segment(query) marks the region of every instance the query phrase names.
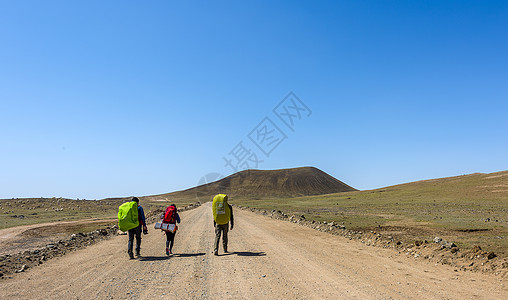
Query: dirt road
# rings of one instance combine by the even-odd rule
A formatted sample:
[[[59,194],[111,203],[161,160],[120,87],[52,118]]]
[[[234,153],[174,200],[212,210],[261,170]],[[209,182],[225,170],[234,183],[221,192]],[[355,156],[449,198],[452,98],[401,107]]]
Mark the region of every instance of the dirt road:
[[[456,272],[446,266],[411,260],[398,255],[394,250],[369,247],[357,242],[334,236],[291,223],[275,220],[248,212],[235,210],[236,227],[230,233],[229,255],[212,256],[213,232],[210,202],[196,209],[181,213],[182,221],[176,237],[174,256],[168,257],[164,255],[165,237],[160,231],[151,229],[149,234],[143,236],[142,259],[129,260],[126,252],[127,236],[120,236],[52,260],[40,266],[1,282],[0,299],[170,299],[389,299],[415,298],[422,299],[506,299],[508,292],[506,280],[477,273]]]
[[[29,225],[0,229],[0,255],[8,254],[12,254],[28,250],[32,250],[43,247],[52,242],[67,238],[69,234],[66,232],[70,228],[83,226],[83,224],[88,224],[115,223],[116,219],[88,219],[84,220],[55,222]]]

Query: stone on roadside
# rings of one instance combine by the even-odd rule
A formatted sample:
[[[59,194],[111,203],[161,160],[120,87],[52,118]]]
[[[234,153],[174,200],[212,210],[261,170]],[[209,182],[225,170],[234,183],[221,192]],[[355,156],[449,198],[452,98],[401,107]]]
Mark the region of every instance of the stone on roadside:
[[[16,269],[16,273],[20,273],[25,271],[27,268],[27,266],[26,265],[22,265],[21,269],[17,270]]]

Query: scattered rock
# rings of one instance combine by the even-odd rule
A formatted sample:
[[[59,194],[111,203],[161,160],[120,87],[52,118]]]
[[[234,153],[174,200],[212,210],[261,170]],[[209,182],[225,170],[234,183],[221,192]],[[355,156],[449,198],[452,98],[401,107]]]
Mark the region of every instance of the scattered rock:
[[[493,252],[489,252],[487,256],[487,257],[489,260],[494,258],[498,256]]]
[[[94,232],[92,236],[85,234],[72,234],[68,239],[48,244],[45,247],[29,251],[29,250],[10,255],[0,256],[0,273],[5,275],[9,274],[22,272],[31,267],[39,265],[49,259],[63,255],[70,251],[85,247],[88,245],[115,235],[118,228],[116,225]],[[20,268],[21,263],[23,266]]]
[[[16,269],[16,273],[20,273],[25,271],[27,268],[27,266],[26,265],[22,265],[21,269],[17,270]]]
[[[432,243],[427,240],[416,240],[411,245],[401,240],[396,241],[397,237],[391,236],[385,236],[374,231],[362,231],[348,230],[344,225],[339,225],[335,222],[308,220],[302,218],[294,215],[289,216],[280,210],[275,213],[272,211],[271,218],[281,220],[290,221],[319,231],[342,236],[350,240],[357,240],[368,246],[373,246],[385,248],[399,248],[399,254],[404,254],[417,259],[422,258],[442,264],[450,265],[455,267],[459,270],[466,270],[484,272],[491,272],[502,269],[508,269],[508,261],[501,261],[495,260],[490,263],[487,259],[487,252],[481,250],[479,246],[464,250],[459,248],[452,242],[444,240],[440,237],[435,237]],[[264,209],[237,206],[236,207],[250,211],[259,214],[264,214]],[[471,259],[477,261],[477,263],[471,263]],[[444,249],[450,250],[446,251],[435,252]],[[470,263],[469,268],[465,267]],[[423,248],[414,248],[414,246],[419,247]]]
[[[435,243],[439,244],[444,248],[453,249],[451,248],[458,247],[452,242],[450,242],[446,241],[439,237],[435,237],[434,240]]]

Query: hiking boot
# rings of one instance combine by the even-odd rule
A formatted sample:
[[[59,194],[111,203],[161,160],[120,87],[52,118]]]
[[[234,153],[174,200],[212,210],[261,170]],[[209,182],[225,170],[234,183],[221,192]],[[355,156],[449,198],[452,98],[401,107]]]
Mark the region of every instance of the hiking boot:
[[[170,255],[170,253],[169,248],[166,248],[166,255]]]
[[[218,251],[216,248],[213,253],[215,256],[218,256]]]
[[[130,259],[135,259],[134,255],[131,253],[129,255]]]
[[[228,253],[227,247],[224,247],[224,253]]]
[[[141,256],[140,251],[136,251],[136,256],[139,256],[137,257]]]

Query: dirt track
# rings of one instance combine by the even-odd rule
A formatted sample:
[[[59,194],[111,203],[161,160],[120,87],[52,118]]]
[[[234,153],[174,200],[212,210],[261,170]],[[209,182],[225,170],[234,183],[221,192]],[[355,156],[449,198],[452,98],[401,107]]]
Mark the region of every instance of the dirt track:
[[[68,221],[37,224],[0,229],[0,255],[8,254],[12,254],[29,250],[37,249],[45,246],[49,243],[56,241],[60,239],[67,238],[69,234],[60,228],[68,228],[74,226],[82,226],[83,224],[106,223],[114,223],[116,219],[106,219],[102,220],[96,219],[87,219],[89,220]]]
[[[323,233],[291,223],[274,220],[245,211],[235,210],[236,227],[230,234],[229,255],[212,256],[213,232],[210,202],[196,209],[181,213],[182,221],[176,239],[173,257],[164,256],[165,236],[152,228],[149,235],[143,235],[142,258],[135,260],[129,260],[126,252],[127,236],[120,236],[50,261],[40,266],[1,282],[0,299],[50,299],[54,298],[73,299],[126,299],[130,298],[153,299],[218,299],[222,298],[245,299],[386,299],[390,298],[451,299],[477,298],[486,299],[505,299],[508,294],[507,282],[497,277],[476,273],[455,272],[452,268],[420,261],[414,261],[398,255],[394,250],[369,247],[357,242]]]

